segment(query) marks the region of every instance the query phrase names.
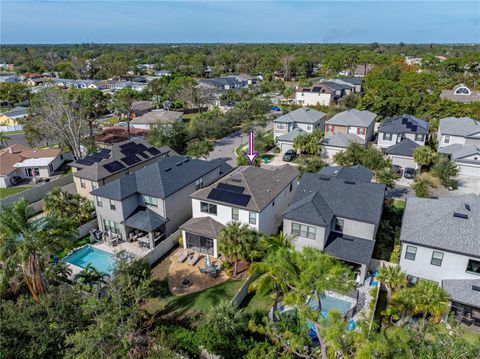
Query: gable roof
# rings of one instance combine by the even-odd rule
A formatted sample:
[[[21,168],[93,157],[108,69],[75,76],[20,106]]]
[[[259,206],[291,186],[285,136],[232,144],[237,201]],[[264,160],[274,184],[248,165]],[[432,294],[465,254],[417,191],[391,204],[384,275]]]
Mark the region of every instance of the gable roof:
[[[299,175],[299,171],[293,166],[287,164],[280,167],[265,166],[260,168],[249,166],[242,166],[237,168],[221,179],[209,186],[199,190],[192,194],[191,197],[197,199],[204,200],[229,206],[260,212],[267,206]],[[249,196],[249,199],[245,206],[242,206],[222,201],[209,198],[210,193],[219,186],[225,185],[242,187],[241,195]]]
[[[325,123],[331,125],[353,126],[358,127],[369,127],[373,122],[374,124],[377,114],[366,110],[362,111],[355,109],[349,109],[351,110],[344,111],[337,114]]]
[[[439,131],[442,135],[449,135],[466,137],[474,135],[480,133],[480,121],[477,121],[468,117],[464,117],[458,118],[454,117],[440,118]]]
[[[451,280],[442,280],[442,287],[449,295],[452,301],[458,302],[464,304],[473,306],[478,307],[480,302],[480,290],[474,290],[472,286],[480,287],[480,279],[453,279]]]
[[[182,120],[183,112],[171,111],[160,109],[158,110],[154,110],[146,113],[141,116],[137,117],[130,121],[131,124],[149,124],[164,123],[177,122]]]
[[[331,232],[325,246],[324,251],[329,254],[338,258],[351,262],[368,265],[371,260],[375,244],[375,240],[371,240],[354,237]]]
[[[366,141],[358,136],[354,134],[350,133],[345,134],[343,133],[336,133],[328,137],[323,138],[320,142],[322,145],[327,146],[345,148],[349,148],[350,144],[355,143],[365,145]]]
[[[417,118],[412,115],[404,114],[402,115],[396,116],[385,119],[381,125],[378,130],[379,132],[392,133],[403,133],[428,134],[428,123],[424,120]]]
[[[301,222],[322,225],[321,223],[329,223],[333,215],[338,217],[345,218],[378,225],[380,221],[383,208],[385,190],[385,186],[380,184],[346,180],[334,177],[321,175],[317,173],[305,173],[301,179],[299,185],[289,206],[284,215],[286,219],[300,220]],[[315,211],[305,211],[308,207],[316,209]],[[319,217],[318,212],[322,213]],[[297,208],[300,208],[297,214]]]
[[[327,166],[322,168],[318,173],[321,175],[330,176],[346,180],[367,182],[368,184],[373,179],[374,173],[364,166],[359,164],[350,167],[334,166]]]
[[[121,222],[123,224],[133,228],[143,230],[141,231],[151,232],[159,228],[163,224],[167,222],[168,220],[157,213],[148,208],[143,206],[138,206],[135,210],[128,218]]]
[[[27,108],[25,107],[19,106],[14,108],[9,111],[5,112],[4,115],[10,118],[12,118],[25,117],[27,114]]]
[[[61,150],[56,148],[42,149],[33,149],[27,146],[19,144],[15,144],[4,149],[0,150],[0,175],[6,176],[15,171],[16,167],[20,167],[20,163],[27,161],[27,163],[33,159],[48,159],[39,163],[38,161],[34,161],[35,165],[47,165],[61,153]]]
[[[103,197],[115,200],[121,200],[135,193],[152,196],[158,198],[166,198],[180,189],[217,168],[223,165],[219,162],[207,161],[180,156],[168,157],[126,176],[105,185],[91,192],[92,195]]]
[[[407,198],[401,231],[400,241],[406,242],[445,250],[480,257],[480,199],[477,195],[471,194],[466,195],[433,199],[419,198],[411,197]],[[454,216],[455,212],[469,217],[467,219]]]
[[[203,236],[210,238],[218,238],[219,232],[226,226],[216,221],[210,217],[197,217],[190,219],[179,227],[181,229],[191,233]]]
[[[451,154],[451,159],[456,161],[467,162],[477,163],[480,164],[480,160],[474,160],[464,159],[467,157],[475,156],[475,155],[480,157],[480,145],[468,145],[470,146],[465,146],[459,149]]]
[[[296,128],[295,128],[291,131],[285,134],[278,137],[277,136],[277,141],[290,142],[294,143],[295,138],[299,136],[300,135],[307,134],[307,132],[302,129],[303,128],[298,127]]]
[[[303,107],[298,109],[297,109],[286,114],[274,120],[274,122],[285,123],[303,123],[314,124],[320,121],[326,117],[326,114],[322,112],[312,109]]]
[[[404,138],[403,140],[389,147],[385,150],[386,153],[392,155],[396,155],[409,157],[413,157],[413,153],[416,148],[421,146],[420,145],[408,138]]]

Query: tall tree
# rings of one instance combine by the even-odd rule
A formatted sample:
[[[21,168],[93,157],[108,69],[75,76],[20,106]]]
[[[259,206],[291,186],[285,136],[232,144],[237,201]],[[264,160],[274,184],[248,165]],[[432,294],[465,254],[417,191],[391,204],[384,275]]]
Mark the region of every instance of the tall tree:
[[[67,220],[60,221],[55,217],[47,216],[39,221],[32,221],[33,212],[27,200],[21,198],[11,206],[4,206],[0,212],[0,224],[2,228],[0,235],[0,260],[3,264],[0,270],[0,284],[2,291],[7,287],[10,279],[17,269],[21,267],[25,283],[34,299],[38,299],[46,290],[42,270],[42,264],[45,258],[68,245],[68,241],[74,239],[76,235],[76,228]]]
[[[249,259],[254,251],[255,233],[245,224],[241,224],[238,222],[231,222],[221,230],[217,240],[218,242],[218,249],[229,261],[234,263],[234,276],[237,276],[238,264],[238,260],[245,260]]]
[[[415,161],[416,162],[421,165],[428,166],[435,160],[435,154],[430,147],[426,146],[420,146],[415,149],[413,153],[413,157]]]
[[[107,112],[107,103],[108,99],[100,90],[96,89],[82,89],[78,91],[78,95],[79,105],[81,109],[88,124],[89,130],[89,142],[90,150],[93,151],[94,149],[94,126],[98,117],[103,114]]]
[[[138,96],[138,92],[129,87],[127,87],[122,89],[115,93],[112,99],[110,106],[113,111],[117,114],[123,117],[127,121],[127,125],[128,139],[130,139],[130,122],[133,118],[134,114],[134,109],[133,104]]]
[[[388,301],[392,300],[393,291],[402,287],[406,287],[408,283],[404,272],[402,272],[399,266],[383,266],[380,270],[377,277],[380,282],[384,285],[387,290]]]

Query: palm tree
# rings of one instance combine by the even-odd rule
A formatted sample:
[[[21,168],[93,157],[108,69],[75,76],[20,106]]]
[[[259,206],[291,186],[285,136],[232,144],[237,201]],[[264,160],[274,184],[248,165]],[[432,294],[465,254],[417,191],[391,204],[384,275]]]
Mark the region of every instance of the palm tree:
[[[88,263],[84,269],[75,276],[75,282],[79,283],[86,286],[90,290],[95,286],[101,284],[105,284],[106,282],[105,277],[108,276],[104,273],[99,271]]]
[[[8,145],[7,141],[11,140],[11,137],[10,137],[4,133],[5,132],[0,131],[0,149],[2,149]]]
[[[233,336],[245,328],[246,320],[243,310],[239,309],[232,304],[229,300],[224,300],[217,305],[212,308],[212,310],[208,312],[206,320],[208,324],[209,324],[219,332],[217,333],[225,334]]]
[[[259,242],[258,246],[260,250],[268,254],[269,253],[277,250],[281,248],[293,248],[292,240],[294,239],[291,236],[287,235],[282,232],[278,232],[280,233],[269,236],[260,236]]]
[[[68,282],[72,273],[72,270],[68,264],[62,261],[57,263],[55,263],[49,259],[45,265],[46,269],[45,268],[44,274],[45,282],[49,285],[59,285]]]
[[[383,266],[380,270],[377,279],[384,285],[387,290],[387,295],[389,303],[392,298],[393,291],[399,288],[404,287],[408,284],[406,277],[404,272],[402,272],[399,266]]]
[[[237,276],[238,262],[240,260],[246,260],[251,257],[254,250],[253,242],[255,241],[255,233],[245,224],[241,224],[237,222],[231,222],[221,230],[217,240],[218,244],[218,249],[227,259],[230,263],[234,261],[234,276]]]
[[[11,206],[3,206],[0,212],[0,225],[2,229],[0,233],[0,261],[3,265],[0,270],[0,289],[5,289],[16,271],[20,267],[26,284],[31,294],[35,300],[46,291],[42,270],[43,260],[59,250],[64,249],[69,240],[75,239],[76,230],[70,221],[65,219],[61,221],[54,217],[48,215],[41,221],[32,221],[33,212],[27,200],[21,198]]]

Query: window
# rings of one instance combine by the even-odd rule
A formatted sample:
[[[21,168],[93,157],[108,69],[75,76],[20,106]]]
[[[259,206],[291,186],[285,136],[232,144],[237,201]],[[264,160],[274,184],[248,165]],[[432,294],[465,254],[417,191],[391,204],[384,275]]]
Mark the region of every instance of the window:
[[[92,186],[92,190],[94,190],[98,188],[98,186],[97,182],[92,182],[94,181],[91,182]]]
[[[205,202],[200,202],[201,210],[201,212],[206,213],[217,215],[217,206],[213,204]]]
[[[280,130],[284,130],[285,128],[285,124],[283,123],[277,123],[276,126],[277,129]]]
[[[239,219],[239,209],[237,208],[232,208],[232,220],[238,221]]]
[[[101,198],[97,196],[95,197],[96,199],[96,203],[98,207],[103,207],[103,203]]]
[[[119,224],[115,222],[108,220],[103,219],[104,229],[104,230],[108,232],[109,231],[113,233],[120,234],[121,234],[120,231]]]
[[[158,206],[157,198],[151,196],[143,195],[143,200],[146,205],[148,205],[156,207]]]
[[[366,131],[366,129],[364,128],[357,128],[357,134],[364,135]]]
[[[405,255],[405,259],[414,260],[415,260],[417,249],[417,247],[413,246],[407,245]]]
[[[424,135],[422,134],[416,134],[415,137],[415,141],[423,141],[424,139]]]
[[[307,131],[312,131],[312,125],[307,125],[306,127]]]
[[[86,184],[84,179],[82,178],[80,178],[80,184],[81,188],[86,188]]]
[[[473,274],[477,274],[480,275],[480,261],[479,261],[471,259],[468,262],[466,271]]]
[[[52,173],[53,171],[53,165],[51,164],[48,165],[49,169],[49,172]]]
[[[336,218],[335,227],[335,231],[342,233],[343,233],[344,225],[344,220],[342,219]]]
[[[386,141],[391,141],[392,139],[392,134],[390,133],[383,133],[383,135],[382,139]]]
[[[289,187],[289,191],[291,192],[293,188],[293,182],[291,182]]]
[[[432,257],[431,260],[431,264],[437,266],[441,266],[442,264],[444,253],[436,251],[433,251]]]
[[[291,233],[292,235],[304,237],[304,238],[315,239],[316,232],[316,228],[314,227],[301,224],[297,223],[292,223]]]
[[[203,178],[199,178],[201,179],[196,180],[196,188],[197,190],[203,187]]]
[[[444,143],[447,144],[450,142],[450,135],[445,135],[444,139]]]
[[[257,224],[257,214],[254,212],[249,212],[249,223],[255,225]]]
[[[116,209],[115,202],[115,201],[111,199],[109,200],[110,210],[114,210]]]

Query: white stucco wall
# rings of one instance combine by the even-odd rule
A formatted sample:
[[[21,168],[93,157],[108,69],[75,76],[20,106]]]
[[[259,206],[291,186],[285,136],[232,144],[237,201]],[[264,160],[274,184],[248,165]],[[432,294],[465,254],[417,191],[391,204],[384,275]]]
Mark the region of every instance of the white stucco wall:
[[[283,230],[284,234],[293,237],[293,242],[297,250],[301,250],[303,248],[308,246],[322,250],[324,249],[327,238],[330,232],[330,227],[325,228],[325,227],[316,226],[305,224],[311,227],[315,227],[316,234],[314,239],[312,239],[300,236],[296,236],[292,235],[292,230],[291,230],[293,222],[302,224],[302,223],[285,219],[284,218],[283,225]]]
[[[332,99],[331,94],[321,93],[300,92],[296,92],[295,97],[295,101],[297,104],[304,105],[316,105],[317,103],[323,106],[329,106]]]
[[[480,258],[470,257],[466,255],[463,255],[411,244],[417,248],[415,260],[405,259],[405,254],[408,243],[402,243],[400,266],[403,271],[410,275],[426,279],[434,280],[438,282],[445,279],[480,279],[479,275],[468,273],[466,271],[468,260],[472,259],[480,261]],[[445,253],[440,267],[431,264],[433,250]]]
[[[336,217],[344,220],[343,234],[360,238],[372,240],[375,238],[376,233],[376,229],[374,224],[356,221],[349,219],[340,217]]]

